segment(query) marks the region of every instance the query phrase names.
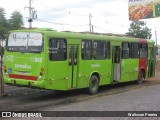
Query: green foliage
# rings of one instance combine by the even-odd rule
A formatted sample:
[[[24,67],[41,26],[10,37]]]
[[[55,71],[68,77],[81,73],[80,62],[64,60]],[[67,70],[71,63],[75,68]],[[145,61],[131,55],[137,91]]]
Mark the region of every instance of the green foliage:
[[[7,22],[7,21],[5,17],[5,12],[3,8],[0,8],[0,39],[5,39],[6,34],[7,30],[7,25],[8,27]]]
[[[11,18],[9,20],[10,28],[11,30],[16,29],[22,29],[23,25],[23,21],[22,18],[23,18],[21,13],[17,11],[14,11],[12,14]]]
[[[6,15],[5,11],[4,9],[0,7],[0,40],[5,40],[7,36],[8,32],[9,31],[15,29],[22,29],[23,25],[23,16],[19,13],[21,12],[15,11],[13,12],[10,19],[8,20],[7,20],[5,15]]]
[[[132,37],[138,38],[142,38],[149,39],[152,37],[151,28],[150,30],[147,26],[146,28],[146,25],[144,21],[133,21],[130,25],[129,32],[125,33],[128,35]]]

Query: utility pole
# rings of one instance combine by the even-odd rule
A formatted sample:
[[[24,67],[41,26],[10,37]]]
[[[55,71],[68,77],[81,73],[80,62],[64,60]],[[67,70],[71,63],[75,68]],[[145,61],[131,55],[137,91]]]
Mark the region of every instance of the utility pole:
[[[33,19],[37,19],[37,13],[36,15],[37,11],[32,7],[32,0],[29,0],[29,7],[25,7],[27,6],[24,7],[29,9],[29,19],[28,20],[29,24],[29,28],[32,28],[32,25]]]
[[[158,50],[157,39],[157,32],[155,28],[155,37],[156,49],[156,56],[158,54]]]
[[[94,34],[94,25],[92,25],[92,31]]]
[[[155,27],[155,40],[156,46],[154,50],[155,52],[154,51],[155,56],[154,54],[155,58],[155,66],[157,63],[157,58],[158,52],[157,39],[157,32]],[[154,74],[155,76],[155,71]]]
[[[31,6],[31,0],[29,0],[29,19],[28,20],[29,24],[29,28],[32,28],[32,22],[31,9],[32,9]]]
[[[91,18],[92,16],[89,12],[89,31],[92,32],[92,27]]]
[[[1,60],[0,67],[1,65],[0,72],[0,84],[1,90],[0,94],[3,95],[4,95],[4,84],[3,71],[3,58],[4,50],[3,46],[0,46],[0,52]]]

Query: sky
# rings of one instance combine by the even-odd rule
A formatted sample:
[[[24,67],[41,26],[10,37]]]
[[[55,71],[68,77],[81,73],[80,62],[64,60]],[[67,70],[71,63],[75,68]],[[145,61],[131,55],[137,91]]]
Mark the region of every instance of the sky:
[[[128,0],[32,0],[32,6],[37,12],[38,19],[33,20],[32,27],[47,28],[51,28],[58,31],[74,31],[78,32],[89,31],[89,14],[91,14],[91,23],[93,27],[94,32],[107,33],[125,34],[127,32],[130,25],[131,21],[129,21],[128,12]],[[29,15],[29,11],[27,7],[29,6],[29,0],[0,0],[0,7],[4,8],[6,13],[6,17],[9,19],[11,15],[12,12],[16,10],[20,12],[23,16],[24,24],[25,27],[29,27],[28,20]],[[155,29],[157,32],[157,40],[159,45],[160,43],[160,22],[159,18],[156,18],[152,19],[148,19],[142,20],[146,22],[147,26],[147,27],[152,29],[152,39],[155,40]]]

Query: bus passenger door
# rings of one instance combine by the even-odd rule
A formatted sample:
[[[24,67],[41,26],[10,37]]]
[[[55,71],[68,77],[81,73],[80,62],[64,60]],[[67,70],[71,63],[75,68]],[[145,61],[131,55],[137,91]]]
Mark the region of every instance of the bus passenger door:
[[[148,65],[148,78],[156,76],[155,75],[155,66],[156,62],[154,48],[153,47],[149,47],[149,52]]]
[[[77,63],[78,65],[78,47],[80,46],[76,45],[69,45],[69,55],[68,59],[69,69],[69,77],[71,81],[72,82],[68,82],[71,83],[71,88],[75,88],[78,87],[78,82],[77,84],[78,79],[77,75],[78,77]]]
[[[121,74],[121,50],[120,46],[113,46],[112,48],[112,52],[113,58],[112,56],[113,70],[113,81],[118,82],[120,82]]]

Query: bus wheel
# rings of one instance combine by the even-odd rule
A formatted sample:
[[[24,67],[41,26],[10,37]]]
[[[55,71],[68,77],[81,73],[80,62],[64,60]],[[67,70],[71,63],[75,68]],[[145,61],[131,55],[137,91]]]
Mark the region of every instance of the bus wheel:
[[[98,76],[93,75],[90,79],[89,86],[89,93],[92,95],[96,94],[98,90],[99,86],[99,81],[97,77]]]
[[[143,71],[140,71],[138,78],[137,83],[140,84],[142,83],[144,78]]]

